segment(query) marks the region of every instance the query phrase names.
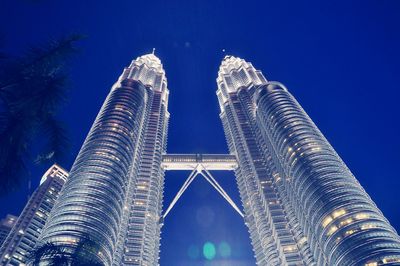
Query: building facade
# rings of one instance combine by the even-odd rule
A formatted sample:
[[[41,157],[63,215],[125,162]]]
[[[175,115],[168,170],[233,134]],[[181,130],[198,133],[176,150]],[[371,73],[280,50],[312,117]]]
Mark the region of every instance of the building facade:
[[[166,155],[166,147],[169,115],[167,82],[161,62],[153,53],[136,58],[124,71],[109,93],[72,167],[69,177],[40,237],[40,243],[50,242],[64,246],[72,255],[81,242],[87,239],[97,244],[96,248],[87,248],[86,253],[105,265],[125,265],[148,266],[158,265],[161,226],[166,213],[162,214],[162,205],[165,170],[194,170],[177,194],[176,201],[198,173],[207,172],[204,176],[232,205],[236,206],[212,177],[208,170],[235,170],[245,215],[236,207],[248,227],[257,265],[312,265],[357,266],[400,265],[400,238],[331,146],[294,98],[282,84],[269,81],[247,61],[231,56],[226,56],[221,64],[217,80],[217,95],[221,110],[220,114],[230,153],[229,155]]]
[[[165,151],[167,126],[169,114],[167,110],[168,96],[167,80],[160,60],[153,53],[135,59],[129,67],[125,68],[121,76],[111,89],[71,169],[69,179],[41,236],[41,243],[50,242],[64,246],[73,254],[79,242],[88,238],[99,246],[95,249],[85,250],[105,265],[154,265],[158,263],[161,208],[164,178],[161,168],[161,156]]]
[[[325,138],[288,90],[280,83],[267,81],[265,77],[249,63],[240,58],[226,56],[221,64],[217,80],[218,87],[217,94],[221,109],[221,117],[230,152],[236,155],[239,167],[235,172],[245,213],[245,220],[250,232],[257,265],[367,265],[400,265],[400,238]]]
[[[0,257],[1,265],[16,265],[14,266],[25,265],[29,254],[35,246],[50,213],[58,197],[60,192],[68,177],[67,171],[55,164],[50,167],[42,177],[39,186],[33,193],[18,219],[14,219],[14,225],[0,249]]]

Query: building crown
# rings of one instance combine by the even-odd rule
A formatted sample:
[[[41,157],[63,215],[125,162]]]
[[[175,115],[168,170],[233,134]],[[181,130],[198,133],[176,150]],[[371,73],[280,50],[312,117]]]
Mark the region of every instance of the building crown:
[[[153,91],[166,92],[163,94],[168,94],[167,81],[161,60],[155,55],[153,50],[153,53],[143,55],[138,57],[131,62],[130,66],[124,69],[124,71],[120,77],[118,82],[114,85],[112,89],[118,88],[120,86],[120,82],[126,79],[130,79],[134,80],[139,81],[144,85],[151,88]]]

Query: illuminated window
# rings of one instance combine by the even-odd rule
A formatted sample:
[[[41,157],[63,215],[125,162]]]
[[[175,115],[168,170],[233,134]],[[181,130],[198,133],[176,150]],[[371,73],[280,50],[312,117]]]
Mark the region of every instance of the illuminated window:
[[[327,233],[328,236],[332,235],[332,234],[338,230],[338,227],[334,225],[333,226],[332,225]]]
[[[295,245],[291,245],[289,246],[285,246],[283,249],[284,252],[292,252],[297,251],[297,247]]]
[[[382,263],[384,264],[396,262],[400,262],[400,258],[396,258],[392,257],[393,258],[386,258],[382,259]]]
[[[345,209],[341,209],[336,211],[335,210],[332,214],[332,216],[335,220],[335,218],[345,215],[343,214],[346,214],[346,210]]]
[[[353,219],[351,218],[349,218],[345,220],[341,222],[340,221],[340,226],[344,226],[349,224],[353,222]]]
[[[322,224],[324,228],[333,221],[333,218],[331,216],[327,216],[323,221]]]
[[[300,246],[304,244],[307,240],[307,237],[302,237],[298,242],[298,243]]]
[[[347,236],[351,235],[356,232],[358,231],[356,230],[349,230],[345,232],[345,236]]]
[[[365,213],[360,213],[355,215],[355,219],[360,220],[369,218],[369,215]]]
[[[365,230],[375,228],[377,227],[376,224],[365,224],[361,226],[361,230]]]

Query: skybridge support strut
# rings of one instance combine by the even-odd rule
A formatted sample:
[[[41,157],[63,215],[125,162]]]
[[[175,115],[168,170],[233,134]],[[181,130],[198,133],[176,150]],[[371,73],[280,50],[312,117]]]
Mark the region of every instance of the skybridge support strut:
[[[171,210],[182,195],[198,174],[197,170],[195,168],[190,174],[178,192],[172,201],[162,217],[164,220],[165,218]]]
[[[201,164],[197,164],[188,177],[168,207],[165,212],[162,216],[162,223],[166,217],[183,194],[189,186],[193,181],[199,174],[204,177],[206,181],[210,183],[218,192],[232,207],[241,217],[244,217],[244,214],[242,212],[221,186],[212,175],[209,170]]]
[[[233,208],[243,219],[244,215],[234,202],[220,185],[211,174],[207,169],[203,169],[205,170],[199,173],[218,191],[224,198]]]

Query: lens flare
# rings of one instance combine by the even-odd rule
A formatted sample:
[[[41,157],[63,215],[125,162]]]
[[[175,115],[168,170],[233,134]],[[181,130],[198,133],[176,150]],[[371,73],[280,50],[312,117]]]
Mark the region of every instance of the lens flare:
[[[190,258],[194,260],[198,258],[200,254],[200,250],[198,246],[194,245],[190,245],[188,249],[187,253],[189,257]]]
[[[203,246],[203,253],[204,257],[208,260],[211,260],[215,258],[216,254],[216,250],[215,245],[211,242],[206,242]]]
[[[221,242],[218,246],[218,251],[219,255],[223,258],[229,258],[231,255],[231,249],[230,245],[226,242],[222,241],[224,242]]]

